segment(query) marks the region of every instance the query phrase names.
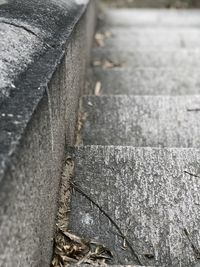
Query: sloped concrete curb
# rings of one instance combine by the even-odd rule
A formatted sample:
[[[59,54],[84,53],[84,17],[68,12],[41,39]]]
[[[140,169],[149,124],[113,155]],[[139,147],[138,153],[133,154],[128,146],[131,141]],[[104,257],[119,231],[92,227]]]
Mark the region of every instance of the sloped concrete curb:
[[[39,1],[33,0],[23,0],[9,1],[0,1],[0,101],[0,235],[1,239],[0,246],[0,266],[12,267],[17,266],[23,267],[34,266],[49,266],[51,258],[57,195],[65,143],[73,145],[79,95],[83,87],[85,68],[89,54],[96,16],[95,12],[96,6],[95,1],[61,0],[43,0]]]

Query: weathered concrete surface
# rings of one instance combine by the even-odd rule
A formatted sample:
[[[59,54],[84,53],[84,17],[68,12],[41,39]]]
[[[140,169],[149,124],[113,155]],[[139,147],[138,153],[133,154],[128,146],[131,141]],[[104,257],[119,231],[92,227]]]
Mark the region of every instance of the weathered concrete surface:
[[[0,48],[1,46],[0,53],[0,82],[1,80],[0,89],[0,104],[5,97],[9,97],[11,90],[14,90],[15,86],[13,82],[16,75],[23,71],[31,61],[34,54],[38,54],[42,53],[45,49],[43,42],[34,35],[28,32],[21,28],[18,28],[14,26],[0,22]]]
[[[198,70],[193,68],[192,66],[188,67],[177,67],[172,65],[172,68],[154,68],[156,67],[148,68],[129,68],[119,67],[115,68],[107,69],[101,67],[97,67],[89,70],[88,75],[87,92],[94,94],[95,85],[99,80],[101,83],[101,89],[100,93],[103,94],[114,95],[118,94],[139,95],[177,95],[200,94],[200,79],[199,75]]]
[[[109,9],[104,11],[103,25],[110,26],[118,26],[122,27],[133,26],[143,26],[147,27],[151,26],[158,27],[162,26],[169,27],[181,27],[185,26],[198,27],[200,26],[200,10],[179,10],[171,9],[173,10],[163,9],[135,9]]]
[[[200,54],[200,48],[194,49],[168,49],[160,51],[154,48],[149,49],[148,46],[146,49],[142,49],[139,47],[131,51],[126,51],[124,46],[119,49],[112,49],[98,48],[94,48],[92,52],[93,62],[97,61],[101,61],[110,60],[111,62],[121,64],[122,66],[134,68],[165,68],[163,67],[169,68],[192,67],[197,68],[200,64],[199,60]]]
[[[0,246],[0,266],[12,267],[17,266],[23,267],[36,266],[46,267],[50,265],[57,199],[65,143],[73,145],[77,110],[80,91],[83,87],[85,69],[95,23],[95,1],[64,1],[6,1],[0,7],[0,35],[6,30],[7,37],[0,40],[0,67],[6,71],[1,73],[0,79],[7,86],[0,89],[1,93],[0,118],[0,235],[1,239]]]
[[[0,5],[0,53],[0,79],[1,83],[0,88],[0,102],[2,101],[1,97],[8,97],[15,88],[18,76],[43,54],[48,50],[52,49],[52,55],[58,53],[57,57],[61,54],[62,46],[71,32],[71,27],[76,24],[78,18],[83,11],[83,5],[78,4],[78,1],[72,0],[67,1],[59,0],[61,1],[49,0],[42,1],[32,0],[19,0],[15,1],[3,1]]]
[[[122,8],[126,6],[126,7],[143,8],[161,8],[168,7],[166,8],[172,7],[176,8],[195,7],[199,7],[200,5],[200,3],[196,0],[189,1],[187,0],[181,0],[183,1],[176,0],[170,1],[172,0],[135,0],[103,0],[103,4],[105,1],[106,5],[113,7],[118,7]]]
[[[200,98],[198,95],[194,96],[179,96],[175,97],[165,96],[107,96],[97,97],[95,96],[83,97],[82,102],[82,112],[86,114],[86,119],[82,129],[82,139],[84,145],[90,145],[94,144],[103,145],[130,145],[138,147],[142,146],[143,147],[149,146],[154,147],[190,147],[199,148],[200,146],[199,132],[200,126],[199,116],[200,104]]]
[[[188,28],[153,28],[155,27],[149,28],[145,28],[135,27],[131,27],[127,30],[126,28],[120,27],[114,27],[116,28],[111,28],[110,32],[112,33],[111,37],[105,39],[105,49],[125,49],[125,51],[129,50],[133,51],[135,47],[136,48],[140,47],[140,49],[159,48],[160,50],[164,49],[187,48],[199,48],[200,44],[200,37],[199,39],[200,29],[192,27]]]
[[[198,263],[200,240],[199,228],[200,218],[200,203],[199,192],[200,188],[199,169],[200,154],[199,150],[189,149],[164,149],[121,147],[85,146],[75,149],[75,181],[77,186],[97,203],[115,221],[122,231],[131,242],[132,246],[144,265],[157,266],[193,266]],[[99,209],[77,192],[72,196],[70,229],[81,236],[102,243],[114,252],[114,264],[134,264],[135,260],[128,248],[123,248],[123,240],[116,229]]]

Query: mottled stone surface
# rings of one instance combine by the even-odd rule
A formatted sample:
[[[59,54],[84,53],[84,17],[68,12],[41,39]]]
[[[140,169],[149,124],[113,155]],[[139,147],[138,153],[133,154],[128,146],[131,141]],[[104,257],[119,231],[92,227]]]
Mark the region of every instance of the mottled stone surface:
[[[200,181],[199,177],[200,167],[200,157],[199,150],[189,149],[167,149],[101,146],[86,146],[75,149],[75,183],[86,194],[102,207],[117,224],[130,241],[135,251],[144,265],[157,266],[194,266],[198,261],[198,256],[195,250],[199,251],[200,241],[199,227],[200,219]],[[114,252],[114,264],[136,264],[135,260],[128,248],[123,249],[123,240],[116,229],[99,209],[83,196],[77,192],[72,195],[70,230],[87,239],[91,239],[104,244]]]
[[[43,42],[38,38],[34,35],[30,33],[19,27],[19,28],[12,25],[2,23],[0,18],[0,104],[4,98],[9,97],[11,91],[15,89],[14,80],[16,76],[26,69],[33,59],[34,53],[36,57],[36,55],[40,54],[45,51],[45,46]]]
[[[79,97],[80,93],[83,88],[85,70],[91,44],[96,15],[94,1],[37,0],[25,1],[18,0],[14,1],[0,1],[0,83],[9,87],[0,87],[0,221],[0,267],[49,267],[52,255],[54,230],[57,207],[57,200],[62,164],[64,156],[64,148],[66,143],[73,145],[74,141],[75,127]]]
[[[165,27],[159,28],[154,27],[150,28],[145,28],[135,27],[124,28],[120,27],[110,28],[111,35],[112,34],[109,38],[105,39],[105,48],[110,49],[118,49],[123,48],[127,51],[128,50],[133,50],[139,47],[142,49],[148,49],[153,47],[160,50],[165,49],[180,48],[178,49],[185,48],[199,48],[200,44],[200,37],[199,39],[200,29],[192,27],[188,28],[163,28]]]
[[[137,8],[166,8],[164,7],[170,8],[168,7],[177,8],[197,7],[199,7],[200,5],[200,3],[196,0],[189,1],[187,0],[181,0],[183,1],[175,0],[171,1],[171,0],[133,0],[103,0],[103,4],[104,3],[108,6],[122,8],[126,7]]]
[[[65,1],[61,0],[57,1],[53,0],[45,0],[41,1],[33,0],[17,0],[15,1],[7,0],[0,3],[0,103],[6,98],[13,95],[16,90],[20,90],[17,86],[18,80],[20,80],[23,72],[32,67],[31,65],[38,61],[38,58],[42,56],[50,50],[49,59],[54,57],[57,53],[57,59],[63,51],[62,46],[71,33],[71,28],[77,23],[77,19],[84,10],[84,5],[79,1],[73,0]],[[42,70],[41,63],[37,65]],[[89,1],[86,0],[85,4]]]
[[[120,26],[124,27],[131,26],[142,26],[147,27],[151,26],[158,27],[162,26],[169,27],[181,27],[185,26],[198,27],[200,26],[200,10],[179,10],[171,9],[173,10],[162,9],[159,10],[153,9],[114,9],[105,10],[104,25],[109,26]]]
[[[117,95],[117,94],[138,95],[179,95],[200,94],[200,78],[198,70],[191,66],[186,68],[182,67],[178,67],[172,65],[172,68],[159,68],[151,67],[143,68],[132,68],[120,67],[108,69],[98,67],[91,69],[88,73],[88,91],[93,95],[96,82],[101,81],[101,87],[100,94]]]
[[[83,144],[116,145],[124,145],[162,147],[200,147],[199,131],[200,129],[200,122],[199,118],[200,114],[200,96],[179,96],[175,97],[163,96],[106,96],[98,97],[94,96],[84,97],[82,101],[83,111],[86,115],[86,119],[82,129],[82,134]]]
[[[150,48],[146,47],[146,49],[142,49],[139,47],[127,51],[126,47],[120,47],[120,49],[106,49],[105,47],[101,48],[94,48],[92,54],[93,58],[93,62],[97,61],[101,61],[110,60],[111,62],[120,64],[125,67],[138,68],[147,68],[145,67],[152,68],[183,68],[187,67],[191,68],[192,67],[197,68],[200,64],[199,60],[200,56],[200,48],[194,49],[177,49],[173,48],[169,49],[167,48],[161,51],[157,49],[152,47]]]

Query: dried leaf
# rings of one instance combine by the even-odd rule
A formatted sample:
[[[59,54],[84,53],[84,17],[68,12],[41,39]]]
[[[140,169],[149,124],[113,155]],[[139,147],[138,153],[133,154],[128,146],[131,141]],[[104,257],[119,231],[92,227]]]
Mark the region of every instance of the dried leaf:
[[[98,96],[100,95],[101,87],[101,83],[102,82],[98,81],[95,86],[95,95]]]
[[[84,240],[74,234],[71,233],[66,231],[62,231],[62,233],[72,241],[80,244],[84,244],[85,241],[82,241]]]
[[[102,65],[102,62],[99,60],[96,60],[92,62],[92,66],[97,66],[95,67],[100,66]]]
[[[108,59],[107,59],[103,61],[102,67],[105,69],[112,68],[120,67],[123,65],[121,63],[113,62],[112,60]]]
[[[97,45],[97,46],[102,47],[106,46],[105,45],[105,39],[110,38],[112,36],[111,32],[107,31],[105,32],[99,32],[95,34],[95,41]]]

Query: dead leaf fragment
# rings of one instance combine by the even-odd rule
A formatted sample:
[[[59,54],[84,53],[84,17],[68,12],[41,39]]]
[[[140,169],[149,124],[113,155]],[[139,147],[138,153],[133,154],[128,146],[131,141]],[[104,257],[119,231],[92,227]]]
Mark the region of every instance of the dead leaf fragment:
[[[95,90],[94,94],[97,96],[101,95],[100,94],[101,88],[102,86],[100,81],[98,81],[95,86]]]
[[[103,61],[102,67],[105,69],[111,68],[122,67],[122,64],[121,63],[113,62],[112,60],[108,59],[107,59]]]
[[[95,39],[96,45],[100,47],[104,47],[105,45],[105,41],[106,39],[111,37],[112,36],[111,32],[107,31],[103,32],[97,32],[95,35]]]
[[[79,265],[83,263],[92,265],[97,266],[103,266],[113,257],[111,252],[104,246],[96,243],[87,241],[72,233],[66,231],[62,231],[60,228],[58,233],[55,239],[55,245],[54,256],[52,262],[52,267],[64,267],[71,263],[75,263]]]

